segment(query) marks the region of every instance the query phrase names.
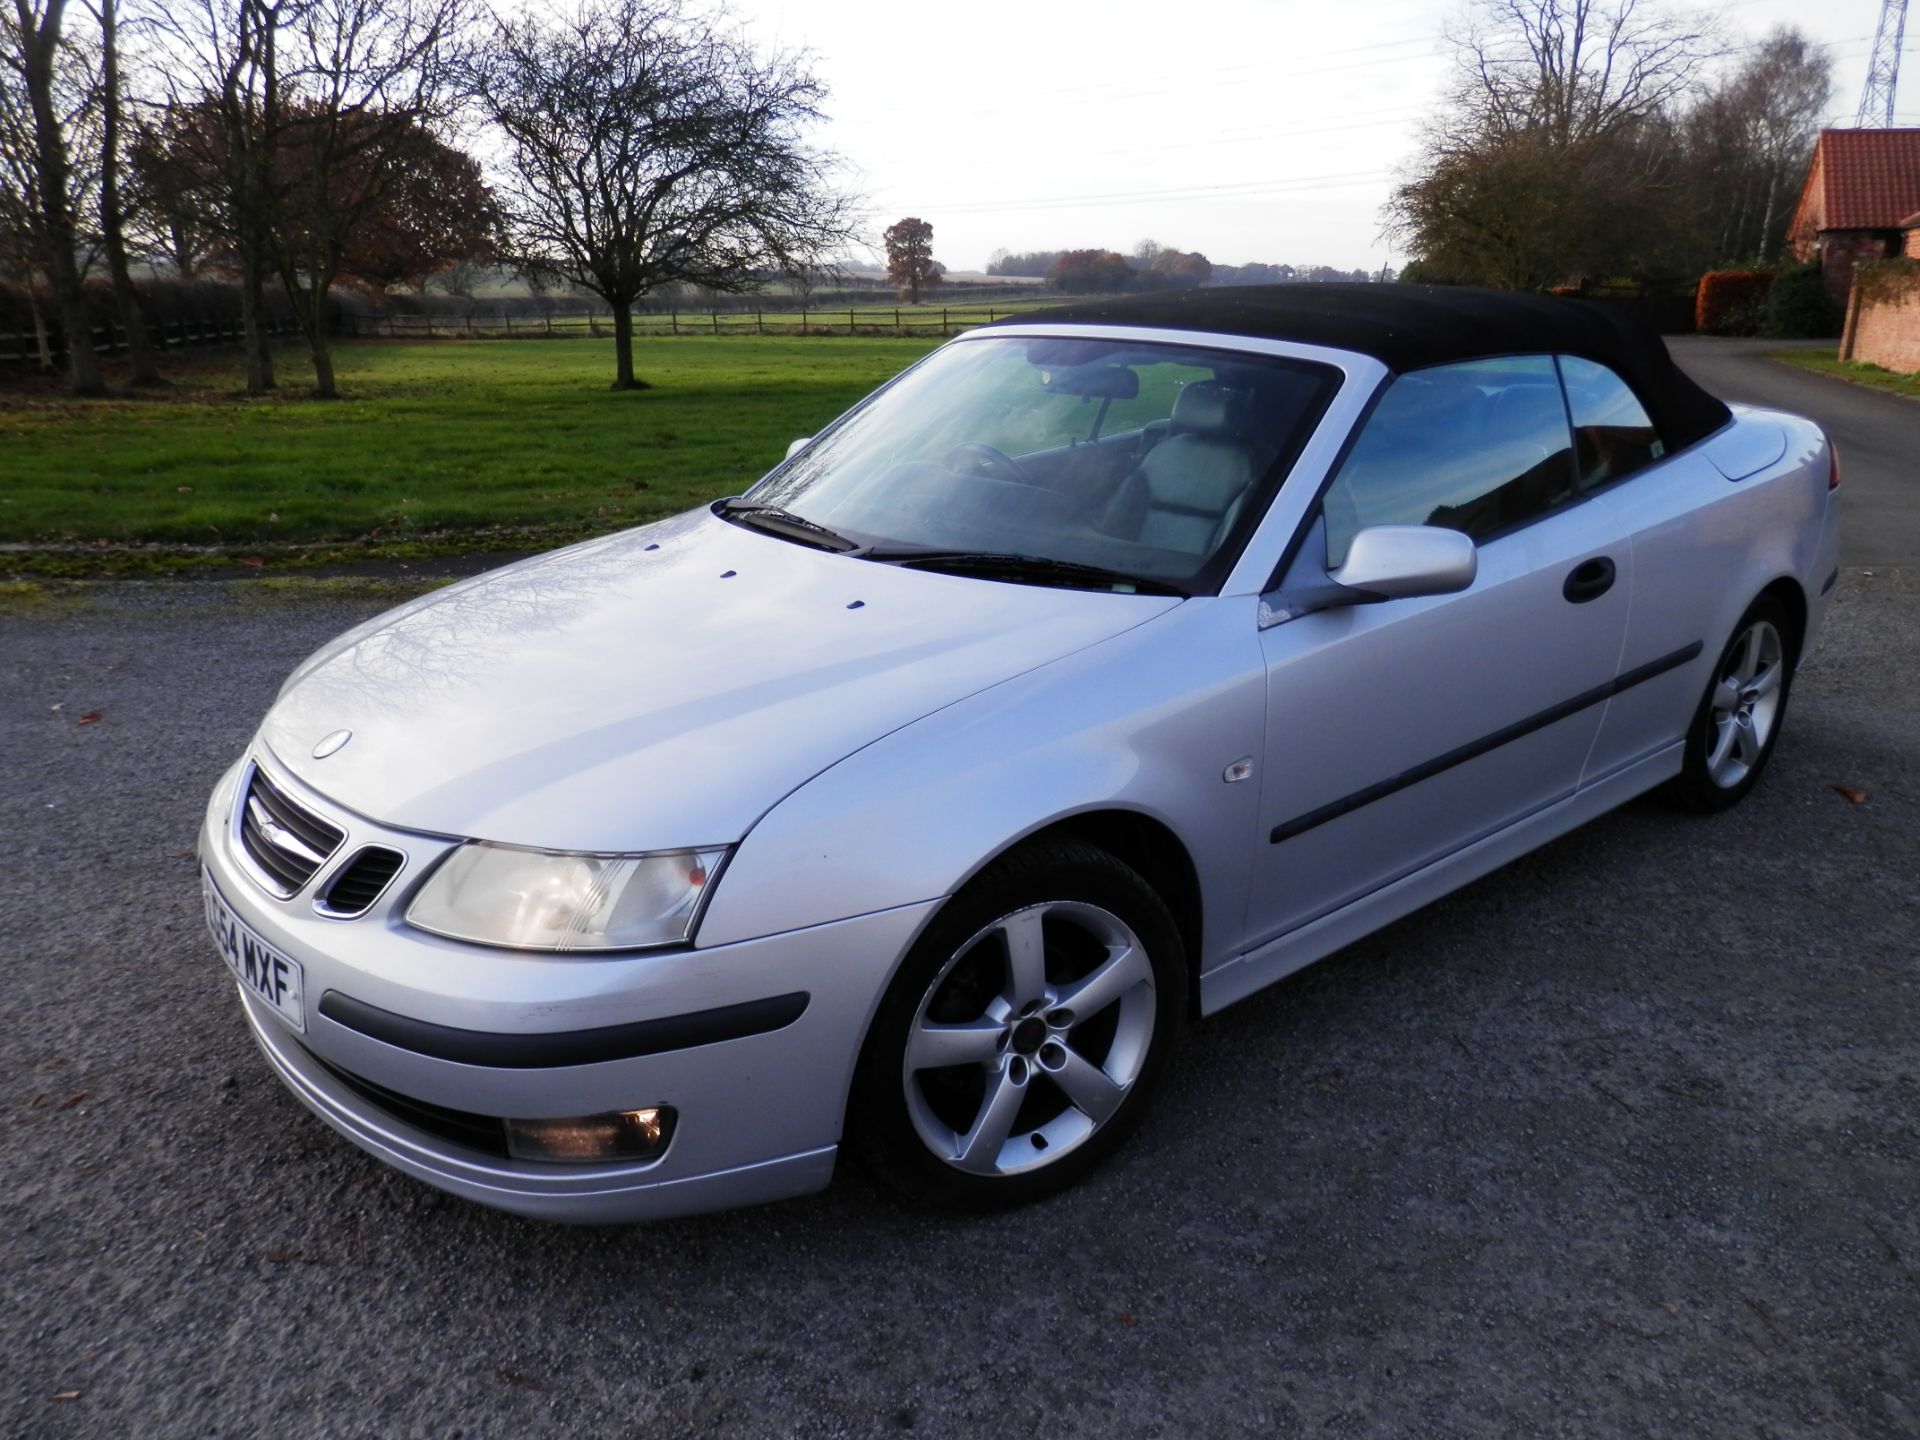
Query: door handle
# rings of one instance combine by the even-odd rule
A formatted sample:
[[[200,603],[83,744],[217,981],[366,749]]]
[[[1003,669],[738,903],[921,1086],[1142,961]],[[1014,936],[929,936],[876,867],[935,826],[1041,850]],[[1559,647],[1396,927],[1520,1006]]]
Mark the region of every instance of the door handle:
[[[1563,587],[1563,595],[1571,603],[1580,604],[1598,598],[1611,588],[1616,577],[1616,567],[1611,559],[1603,556],[1584,561],[1569,573]]]

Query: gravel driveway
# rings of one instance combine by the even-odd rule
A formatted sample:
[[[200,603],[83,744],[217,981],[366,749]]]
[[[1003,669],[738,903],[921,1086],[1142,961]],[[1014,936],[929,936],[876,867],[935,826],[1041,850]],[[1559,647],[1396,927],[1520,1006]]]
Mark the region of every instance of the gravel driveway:
[[[1920,594],[1904,572],[1845,575],[1825,645],[1803,676],[1775,769],[1745,807],[1705,822],[1643,800],[1200,1027],[1138,1142],[1084,1190],[1012,1216],[963,1220],[907,1212],[851,1174],[826,1195],[773,1208],[648,1228],[579,1231],[517,1220],[440,1196],[364,1157],[311,1119],[267,1076],[201,928],[190,847],[203,797],[295,659],[374,605],[253,600],[243,585],[129,586],[0,614],[0,919],[8,982],[0,1054],[7,1137],[0,1195],[0,1432],[24,1436],[1028,1435],[1429,1434],[1920,1434],[1920,987],[1913,942],[1919,927]]]

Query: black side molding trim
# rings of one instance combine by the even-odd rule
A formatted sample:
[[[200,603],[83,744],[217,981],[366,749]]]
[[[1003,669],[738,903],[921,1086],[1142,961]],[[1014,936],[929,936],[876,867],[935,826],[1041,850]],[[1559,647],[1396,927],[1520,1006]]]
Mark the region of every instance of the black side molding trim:
[[[1270,836],[1271,843],[1280,843],[1524,737],[1695,659],[1703,651],[1703,641],[1696,642],[1618,676],[1612,681],[1575,696],[1552,707],[1275,827]]]
[[[320,1000],[319,1013],[329,1020],[389,1045],[450,1062],[504,1069],[538,1069],[603,1063],[744,1038],[781,1029],[799,1019],[811,1001],[808,992],[796,992],[690,1013],[585,1030],[518,1034],[490,1033],[440,1025],[402,1016],[329,989]]]

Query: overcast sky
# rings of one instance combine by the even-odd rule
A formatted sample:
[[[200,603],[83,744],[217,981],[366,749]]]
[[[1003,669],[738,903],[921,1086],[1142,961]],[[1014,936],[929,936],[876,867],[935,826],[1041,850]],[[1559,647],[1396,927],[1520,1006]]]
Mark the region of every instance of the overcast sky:
[[[869,197],[875,232],[907,213],[934,224],[936,256],[955,271],[982,268],[994,248],[1131,247],[1144,236],[1230,264],[1259,261],[1375,268],[1400,259],[1380,237],[1380,212],[1397,170],[1412,153],[1448,65],[1441,30],[1462,12],[1459,0],[979,0],[941,6],[844,0],[731,0],[730,6],[762,41],[809,48],[832,92],[824,141],[851,162],[854,185]],[[1730,43],[1752,42],[1777,23],[1796,23],[1835,56],[1834,122],[1852,123],[1881,0],[1732,0],[1717,7]],[[1903,121],[1920,125],[1920,73],[1904,75],[1900,100]],[[1909,72],[1920,71],[1920,16],[1907,34]]]

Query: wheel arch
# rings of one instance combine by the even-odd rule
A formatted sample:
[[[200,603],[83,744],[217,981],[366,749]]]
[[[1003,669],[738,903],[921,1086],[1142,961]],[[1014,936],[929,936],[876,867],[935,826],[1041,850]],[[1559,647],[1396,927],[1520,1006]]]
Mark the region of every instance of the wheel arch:
[[[1189,1016],[1198,1016],[1198,975],[1204,935],[1204,914],[1198,869],[1187,846],[1167,824],[1138,810],[1113,807],[1084,811],[1055,820],[1009,844],[987,860],[980,869],[1022,845],[1052,839],[1073,838],[1102,850],[1134,869],[1162,899],[1175,919],[1185,953]]]
[[[1805,591],[1796,578],[1790,575],[1782,575],[1771,582],[1761,590],[1755,601],[1772,598],[1783,606],[1793,627],[1794,662],[1796,669],[1804,651],[1809,619],[1809,607]]]

